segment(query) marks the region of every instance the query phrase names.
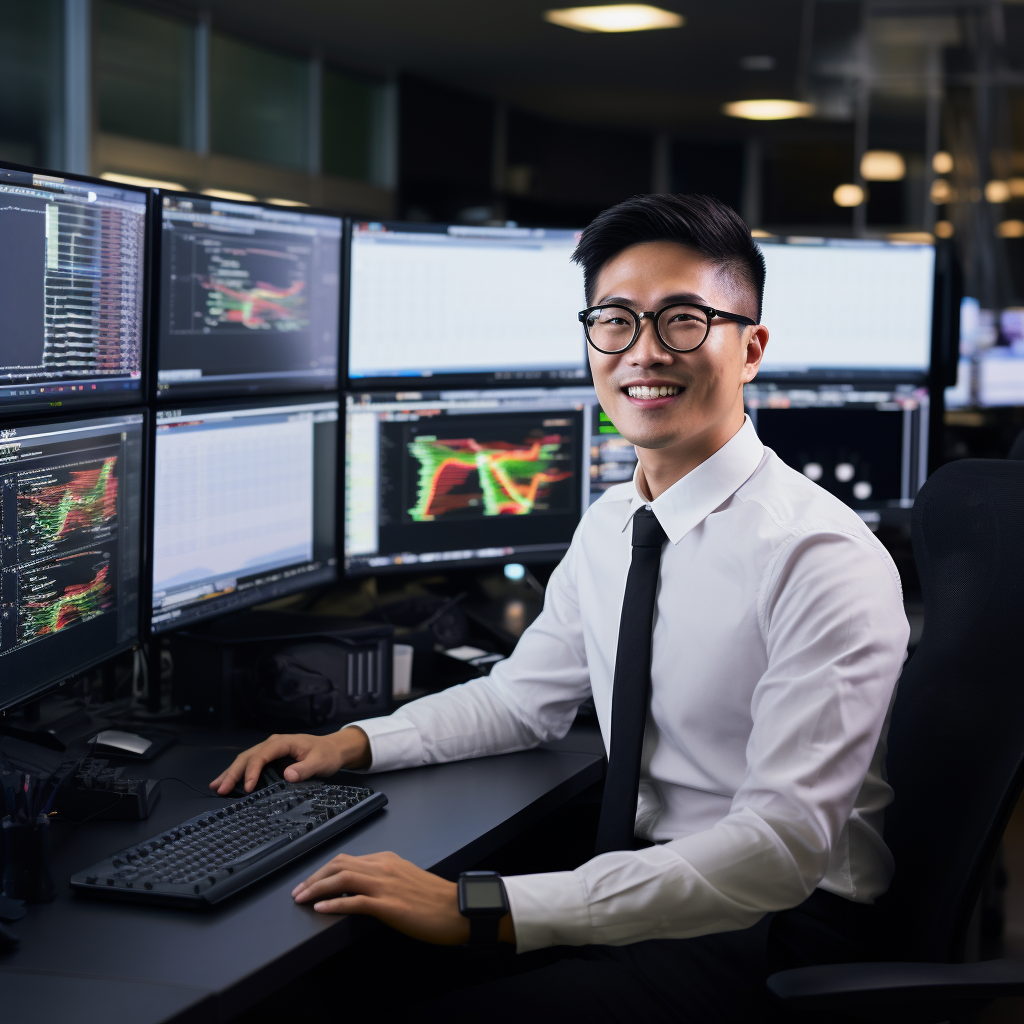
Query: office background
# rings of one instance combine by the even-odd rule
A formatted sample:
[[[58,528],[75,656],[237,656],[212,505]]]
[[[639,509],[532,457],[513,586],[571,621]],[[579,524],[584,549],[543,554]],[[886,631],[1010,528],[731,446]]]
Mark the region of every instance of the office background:
[[[678,27],[619,35],[581,32],[544,20],[544,4],[293,3],[154,3],[113,0],[49,0],[6,4],[0,15],[0,162],[78,174],[149,197],[154,212],[188,202],[187,221],[206,203],[258,202],[285,217],[312,207],[349,244],[374,241],[372,225],[403,221],[430,237],[429,225],[481,230],[545,229],[550,245],[563,247],[598,211],[630,195],[650,191],[709,191],[734,207],[771,249],[844,238],[901,243],[905,254],[937,246],[950,262],[943,285],[957,298],[955,347],[930,365],[881,375],[873,406],[898,414],[907,441],[888,473],[893,482],[857,493],[860,477],[833,474],[891,548],[908,585],[908,611],[919,634],[907,519],[885,513],[911,501],[927,470],[957,458],[1005,456],[1024,419],[1024,7],[1013,3],[887,4],[839,0],[687,5]],[[975,935],[979,953],[1024,957],[1024,817],[1016,816],[979,908]],[[271,389],[314,417],[346,416],[343,378],[322,385]],[[553,427],[599,442],[601,468],[624,464],[621,442],[594,404],[584,403],[579,423]],[[787,431],[766,437],[780,389],[793,399],[781,377],[747,396],[769,445],[782,449]],[[171,430],[179,411],[160,399],[153,363],[153,393],[117,412]],[[359,550],[345,568],[353,575],[396,567],[406,548]],[[373,395],[350,406],[349,420],[396,397],[365,379]],[[242,408],[211,391],[210,430]],[[859,463],[794,452],[808,473]],[[169,390],[187,404],[204,396],[164,367]],[[510,404],[510,415],[528,417],[553,405],[549,396],[533,408],[525,392]],[[588,498],[551,499],[570,526]],[[478,564],[506,562],[485,537],[473,551]],[[569,386],[574,368],[566,364],[544,384]],[[477,368],[456,386],[493,386]],[[245,407],[273,418],[277,398]],[[477,393],[445,398],[454,414]],[[807,413],[836,401],[819,390]],[[319,553],[307,561],[313,576],[331,556]],[[751,100],[783,100],[782,106],[728,106]],[[518,556],[530,563],[532,539],[524,536]],[[617,480],[613,467],[589,493]],[[161,632],[158,609],[149,625]]]

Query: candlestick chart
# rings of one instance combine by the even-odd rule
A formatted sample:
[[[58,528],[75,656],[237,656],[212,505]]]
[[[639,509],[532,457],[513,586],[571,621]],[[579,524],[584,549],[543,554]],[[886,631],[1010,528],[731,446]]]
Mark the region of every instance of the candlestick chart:
[[[62,631],[75,624],[87,621],[114,607],[114,590],[110,577],[110,555],[100,551],[83,551],[24,568],[19,574],[19,591],[18,642],[25,643]]]
[[[478,440],[472,437],[439,438],[435,435],[420,435],[408,443],[408,452],[417,465],[416,500],[407,513],[414,522],[430,522],[442,517],[525,516],[548,510],[552,486],[572,478],[569,450],[570,438],[564,434],[530,432],[534,435],[516,440]]]
[[[96,544],[109,538],[116,524],[118,483],[116,455],[42,470],[29,471],[19,475],[17,496],[19,557],[24,562],[60,551],[66,552],[84,544]]]

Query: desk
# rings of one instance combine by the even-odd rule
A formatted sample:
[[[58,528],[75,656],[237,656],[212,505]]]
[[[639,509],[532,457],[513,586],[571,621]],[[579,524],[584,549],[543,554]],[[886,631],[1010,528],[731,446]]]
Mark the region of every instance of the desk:
[[[604,767],[592,737],[584,736],[532,751],[369,776],[369,784],[388,795],[387,808],[214,910],[193,912],[91,899],[74,895],[66,882],[73,872],[222,802],[199,796],[177,782],[163,782],[161,800],[145,822],[91,822],[78,827],[62,824],[55,828],[53,866],[58,895],[54,903],[29,908],[29,915],[14,927],[23,941],[16,951],[0,958],[0,1005],[4,1024],[155,1024],[168,1021],[215,1022],[239,1012],[352,942],[359,924],[354,918],[326,917],[294,904],[289,894],[297,882],[339,851],[357,855],[390,849],[420,866],[451,877],[471,866],[537,820],[600,780]],[[243,748],[262,737],[256,733],[183,730],[183,740],[149,764],[133,763],[134,777],[178,777],[201,789]]]

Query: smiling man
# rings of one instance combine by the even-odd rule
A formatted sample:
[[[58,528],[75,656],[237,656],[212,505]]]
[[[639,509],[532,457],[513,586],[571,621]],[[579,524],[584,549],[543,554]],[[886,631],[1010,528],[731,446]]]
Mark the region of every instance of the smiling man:
[[[515,942],[521,965],[537,968],[446,999],[435,1007],[439,1019],[732,1020],[759,1011],[769,968],[872,957],[874,900],[886,891],[894,866],[881,837],[883,812],[892,795],[883,778],[887,717],[909,634],[897,570],[880,544],[848,507],[785,465],[760,442],[744,413],[743,385],[755,376],[769,338],[760,320],[765,264],[745,225],[728,207],[706,196],[635,197],[602,214],[584,232],[574,258],[583,265],[588,306],[581,314],[601,406],[638,452],[634,482],[612,488],[584,515],[569,551],[551,577],[542,614],[490,676],[417,701],[388,717],[360,723],[328,737],[276,736],[240,756],[212,785],[224,794],[242,778],[251,790],[264,763],[289,754],[291,781],[354,766],[374,771],[512,751],[565,735],[580,704],[592,695],[610,760],[597,839],[598,856],[573,871],[465,881],[462,909],[472,914],[474,884],[499,942]],[[339,856],[304,882],[293,894],[323,913],[369,913],[411,936],[439,944],[466,942],[474,918],[462,915],[456,886],[392,855]]]

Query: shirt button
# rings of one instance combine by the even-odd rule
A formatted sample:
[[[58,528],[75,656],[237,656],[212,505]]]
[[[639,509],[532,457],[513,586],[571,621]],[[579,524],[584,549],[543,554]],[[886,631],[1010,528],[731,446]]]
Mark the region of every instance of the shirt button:
[[[650,504],[646,504],[648,505],[645,505],[646,510],[651,511],[653,511],[652,507]]]

